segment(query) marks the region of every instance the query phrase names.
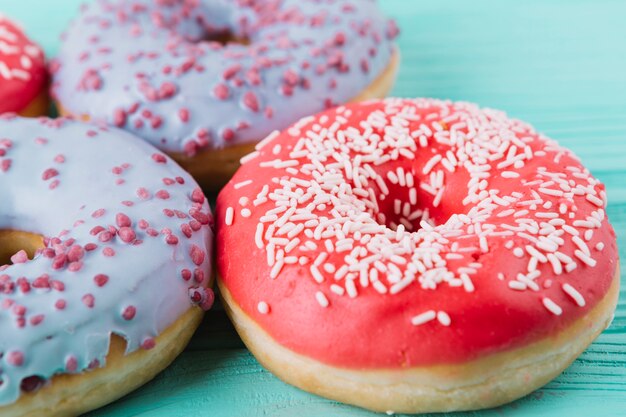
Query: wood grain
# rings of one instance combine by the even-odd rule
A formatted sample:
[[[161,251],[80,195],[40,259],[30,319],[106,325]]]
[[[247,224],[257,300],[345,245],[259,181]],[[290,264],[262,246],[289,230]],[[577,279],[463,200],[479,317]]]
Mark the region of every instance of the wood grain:
[[[574,150],[593,173],[607,185],[609,199],[608,215],[617,232],[622,260],[626,258],[626,77],[626,3],[620,0],[584,1],[531,0],[523,1],[475,0],[443,0],[437,1],[379,0],[385,11],[397,19],[402,31],[400,42],[402,64],[394,94],[400,96],[428,96],[478,102],[482,105],[506,110],[509,115],[528,121],[541,131]],[[91,416],[199,416],[230,417],[267,416],[369,416],[375,414],[322,399],[286,385],[261,368],[244,347],[221,309],[209,313],[187,349],[175,363],[148,385],[117,402],[94,412]],[[469,416],[621,416],[626,415],[626,280],[622,271],[622,291],[614,322],[584,354],[558,378],[542,389],[516,402],[497,409],[463,414]],[[0,0],[0,10],[21,20],[33,37],[43,43],[49,53],[56,51],[58,34],[74,14],[80,0],[64,0],[56,2]]]

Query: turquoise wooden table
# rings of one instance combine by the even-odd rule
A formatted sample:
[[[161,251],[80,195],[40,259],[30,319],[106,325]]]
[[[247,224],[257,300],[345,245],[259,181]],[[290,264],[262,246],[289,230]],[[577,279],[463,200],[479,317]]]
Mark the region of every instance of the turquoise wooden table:
[[[453,1],[379,0],[387,13],[396,18],[403,32],[399,42],[403,60],[394,94],[400,96],[428,96],[470,101],[505,110],[511,115],[532,123],[541,131],[574,150],[598,178],[607,185],[609,199],[608,214],[617,232],[622,260],[626,252],[626,4],[623,0],[583,1],[532,0],[528,1],[464,0]],[[283,383],[263,369],[244,347],[220,308],[209,313],[190,345],[174,364],[149,384],[119,401],[90,414],[94,416],[204,416],[227,417],[267,416],[369,416],[375,414],[310,395]],[[626,416],[626,293],[623,289],[614,322],[582,356],[559,377],[540,390],[516,402],[496,409],[463,414],[474,416]],[[77,9],[80,0],[0,0],[0,11],[22,21],[29,33],[54,56],[59,34]],[[622,288],[626,287],[625,273],[622,273]]]

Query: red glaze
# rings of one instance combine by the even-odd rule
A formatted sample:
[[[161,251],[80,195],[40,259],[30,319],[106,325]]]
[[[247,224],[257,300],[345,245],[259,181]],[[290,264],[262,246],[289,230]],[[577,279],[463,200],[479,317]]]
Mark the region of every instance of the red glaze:
[[[11,112],[19,112],[23,110],[47,87],[47,74],[44,55],[40,47],[27,38],[20,28],[7,19],[0,15],[0,113]]]
[[[302,120],[291,128],[261,143],[217,198],[217,258],[222,281],[237,304],[277,342],[294,351],[325,363],[346,368],[396,368],[461,362],[524,345],[556,333],[584,315],[604,297],[611,284],[618,260],[615,234],[604,214],[606,198],[603,185],[593,178],[571,152],[533,131],[531,127],[498,111],[482,109],[470,104],[423,99],[393,99],[345,106]],[[320,158],[326,170],[334,171],[338,178],[336,187],[329,186],[332,203],[308,207],[311,216],[289,217],[294,226],[279,219],[290,211],[279,212],[275,221],[268,212],[276,208],[279,194],[295,196],[286,206],[302,209],[324,193],[307,194],[323,182],[311,158]],[[376,267],[367,267],[367,287],[362,287],[360,272],[355,272],[356,297],[347,295],[347,277],[334,272],[351,262],[363,266],[365,258],[378,254],[390,273],[371,273]],[[406,224],[415,231],[394,231],[407,202],[409,212],[428,210],[429,216],[418,217]],[[322,216],[339,219],[341,226],[318,239],[315,223]],[[378,236],[337,253],[343,236],[363,239],[366,224]],[[254,242],[257,226],[263,224],[263,233],[279,221],[272,234],[280,240]],[[356,164],[363,189],[372,189],[371,197],[349,197],[358,186],[353,176]],[[416,265],[423,262],[413,281],[398,291],[396,274],[410,281],[409,264]],[[311,265],[331,242],[335,249],[314,273]],[[399,167],[412,175],[417,193],[412,197],[409,177],[397,181]],[[288,235],[287,230],[309,221],[310,230]],[[365,137],[371,148],[360,150],[353,136]],[[301,240],[281,258],[279,254],[295,237]],[[411,249],[392,258],[400,245],[395,235]],[[428,279],[437,266],[449,275]],[[375,174],[385,180],[388,196],[374,179]],[[314,138],[336,129],[343,118],[345,122],[325,140]],[[298,263],[277,265],[294,255]],[[362,226],[345,226],[346,216]],[[447,158],[429,169],[437,155]],[[317,250],[307,250],[307,242],[317,243]],[[317,292],[323,293],[329,304],[317,299]],[[433,251],[430,265],[424,251]],[[326,150],[345,141],[342,149]],[[370,162],[362,159],[379,152]],[[381,160],[381,155],[391,155],[390,161]],[[294,178],[314,183],[293,183]],[[435,196],[443,185],[440,202]],[[400,200],[400,215],[394,209]],[[377,248],[374,239],[382,239]]]

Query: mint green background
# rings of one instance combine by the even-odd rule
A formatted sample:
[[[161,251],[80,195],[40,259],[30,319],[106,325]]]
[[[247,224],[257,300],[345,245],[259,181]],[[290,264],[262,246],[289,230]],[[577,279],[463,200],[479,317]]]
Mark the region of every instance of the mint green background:
[[[577,152],[593,173],[607,185],[610,204],[607,212],[618,234],[623,259],[626,243],[626,1],[460,0],[456,1],[378,0],[386,12],[397,19],[403,33],[399,41],[403,64],[393,94],[401,96],[429,96],[471,101],[505,110],[511,115],[533,123],[537,128]],[[95,416],[196,416],[235,417],[260,416],[367,416],[375,414],[313,396],[283,383],[261,368],[241,343],[221,310],[211,311],[188,348],[175,363],[152,382],[121,400],[91,414]],[[563,374],[545,387],[523,399],[498,409],[463,414],[469,416],[626,416],[626,298],[623,289],[613,325]],[[21,21],[29,33],[53,55],[58,46],[58,35],[77,10],[78,0],[0,0],[0,11]]]

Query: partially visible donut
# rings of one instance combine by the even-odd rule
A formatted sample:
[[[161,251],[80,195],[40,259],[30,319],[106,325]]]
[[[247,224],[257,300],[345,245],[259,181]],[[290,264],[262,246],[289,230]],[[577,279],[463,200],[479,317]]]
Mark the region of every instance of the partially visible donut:
[[[58,56],[53,65],[53,95],[63,114],[105,122],[131,131],[171,155],[203,185],[214,189],[226,183],[238,166],[239,159],[272,130],[285,128],[299,118],[348,101],[384,97],[395,79],[398,57],[393,41],[397,34],[396,25],[384,17],[374,1],[334,0],[320,2],[316,0],[202,0],[196,1],[98,0],[85,6],[68,30]]]
[[[217,205],[218,282],[229,314],[243,339],[262,364],[287,382],[323,396],[378,411],[423,412],[480,409],[514,400],[551,380],[573,361],[609,323],[617,301],[619,282],[616,236],[606,217],[606,191],[570,151],[534,131],[529,125],[506,117],[504,113],[467,104],[427,99],[390,99],[340,107],[302,120],[281,133],[276,132],[258,146],[219,195]]]
[[[9,112],[31,117],[45,115],[48,110],[48,96],[47,92],[48,78],[44,55],[40,47],[30,40],[16,24],[0,14],[0,114]]]
[[[144,383],[166,366],[182,351],[213,299],[213,293],[208,288],[211,270],[212,220],[207,200],[193,179],[169,158],[141,140],[125,132],[62,119],[27,119],[5,116],[0,119],[0,266],[0,358],[0,415],[56,416],[75,415],[106,404]]]

